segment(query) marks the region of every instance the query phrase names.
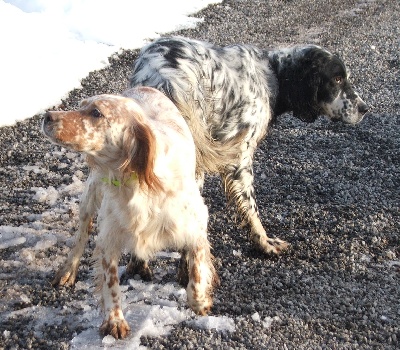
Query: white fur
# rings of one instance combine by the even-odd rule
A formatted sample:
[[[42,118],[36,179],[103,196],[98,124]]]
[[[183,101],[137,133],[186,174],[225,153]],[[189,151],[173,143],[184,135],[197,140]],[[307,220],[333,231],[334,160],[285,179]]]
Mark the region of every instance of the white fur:
[[[55,283],[74,284],[80,257],[87,241],[90,221],[98,208],[98,235],[95,252],[95,280],[105,315],[101,330],[105,334],[111,334],[116,338],[124,338],[130,330],[122,312],[117,271],[120,254],[124,250],[130,252],[139,259],[148,260],[155,252],[168,248],[184,250],[188,253],[188,270],[184,271],[189,281],[187,287],[188,303],[196,313],[206,314],[212,305],[211,291],[216,277],[207,236],[208,212],[200,193],[195,176],[196,156],[194,143],[188,126],[173,103],[160,92],[151,88],[143,87],[125,91],[124,96],[100,95],[84,101],[80,110],[71,112],[48,112],[43,123],[43,132],[54,142],[87,153],[92,169],[81,201],[80,212],[80,226],[76,244],[63,268],[57,274]],[[139,130],[152,131],[142,142]],[[126,171],[127,165],[138,168],[138,172]],[[143,159],[148,160],[143,170],[140,165],[144,163]],[[143,174],[151,174],[147,179]],[[147,153],[148,158],[142,156]]]

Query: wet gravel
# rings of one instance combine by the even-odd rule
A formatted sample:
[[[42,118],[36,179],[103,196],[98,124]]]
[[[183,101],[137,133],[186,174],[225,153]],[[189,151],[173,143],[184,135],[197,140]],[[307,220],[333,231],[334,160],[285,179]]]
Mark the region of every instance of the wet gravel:
[[[238,42],[255,44],[261,47],[285,46],[296,43],[316,43],[340,54],[352,72],[352,80],[371,110],[360,125],[354,126],[330,123],[323,118],[312,124],[305,124],[288,115],[280,117],[256,154],[255,165],[256,193],[262,219],[269,233],[290,242],[291,250],[280,257],[266,257],[253,249],[247,238],[247,231],[238,227],[233,211],[226,206],[218,177],[207,178],[204,194],[210,213],[209,231],[222,283],[216,294],[213,315],[224,315],[235,319],[236,331],[232,333],[196,329],[184,322],[178,325],[166,337],[141,337],[142,344],[153,349],[396,349],[400,346],[400,212],[400,90],[399,29],[400,5],[399,0],[261,1],[228,1],[207,7],[197,15],[206,19],[197,28],[177,33],[222,44]],[[45,264],[66,257],[69,248],[59,242],[50,248],[36,251],[33,258],[43,261],[43,269],[33,270],[12,261],[21,250],[20,246],[0,249],[0,349],[67,349],[70,339],[86,327],[78,311],[56,325],[49,318],[41,327],[42,337],[36,337],[30,327],[32,321],[23,310],[43,304],[61,310],[72,302],[86,298],[86,291],[71,289],[53,289],[49,283],[54,272]],[[13,126],[0,128],[0,225],[30,227],[33,217],[49,209],[49,205],[32,200],[33,188],[68,185],[72,182],[72,174],[85,178],[88,171],[81,158],[49,144],[39,132],[39,115]],[[75,108],[82,98],[93,94],[120,92],[125,88],[136,51],[125,51],[110,57],[110,67],[89,74],[82,82],[82,89],[73,90],[57,109]],[[90,253],[93,246],[92,240],[85,253],[78,279],[88,278]],[[73,205],[69,222],[71,235],[76,227],[76,209]],[[19,314],[13,318],[6,317],[8,312],[21,310]],[[29,166],[46,169],[45,173],[29,170]]]

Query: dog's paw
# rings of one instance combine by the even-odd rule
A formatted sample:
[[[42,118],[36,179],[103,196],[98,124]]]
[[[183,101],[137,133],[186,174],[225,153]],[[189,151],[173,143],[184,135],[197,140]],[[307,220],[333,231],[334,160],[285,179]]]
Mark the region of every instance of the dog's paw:
[[[66,287],[72,286],[75,284],[78,271],[78,266],[71,266],[67,264],[66,264],[58,270],[56,274],[51,283],[54,286],[68,286]]]
[[[265,236],[259,236],[253,235],[252,238],[253,243],[255,244],[257,248],[267,254],[272,255],[278,255],[283,252],[287,250],[290,246],[290,244],[289,243],[278,238],[272,238]]]
[[[213,303],[211,286],[205,290],[201,284],[195,283],[192,279],[188,285],[187,290],[186,288],[187,294],[187,301],[190,308],[198,315],[203,315],[201,316],[207,315],[210,311],[212,307]]]
[[[204,316],[208,314],[210,311],[213,305],[211,296],[202,300],[188,300],[188,303],[191,309],[198,315]]]
[[[102,335],[111,335],[116,339],[122,339],[126,337],[129,333],[130,332],[130,328],[128,324],[125,319],[121,319],[117,318],[119,319],[115,319],[109,320],[111,319],[104,320],[101,326],[100,327],[100,331]]]

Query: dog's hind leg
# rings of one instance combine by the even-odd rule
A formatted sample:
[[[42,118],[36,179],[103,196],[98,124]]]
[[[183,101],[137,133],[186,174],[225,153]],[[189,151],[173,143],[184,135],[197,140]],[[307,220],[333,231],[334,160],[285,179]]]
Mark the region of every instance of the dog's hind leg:
[[[121,280],[125,282],[127,279],[132,278],[136,275],[139,275],[143,281],[151,281],[153,277],[153,273],[147,262],[138,258],[131,254],[130,260],[126,267],[125,273],[122,275]],[[189,279],[188,265],[189,259],[189,253],[186,248],[181,251],[181,257],[179,263],[177,276],[178,282],[182,287],[186,287],[188,285]]]
[[[153,273],[151,269],[148,264],[148,261],[142,260],[138,258],[133,254],[131,254],[130,260],[126,267],[126,270],[124,274],[121,278],[121,280],[125,280],[131,278],[132,278],[136,275],[140,276],[142,280],[147,281],[151,281],[153,277]]]
[[[87,180],[84,191],[82,195],[79,207],[79,229],[76,235],[76,240],[73,247],[69,253],[67,259],[57,272],[52,282],[52,286],[71,286],[75,284],[76,278],[78,271],[80,260],[83,254],[86,245],[89,239],[89,234],[92,227],[92,220],[102,200],[101,185],[101,178],[100,180],[95,172],[91,172]]]
[[[255,146],[251,147],[251,141],[242,143],[242,152],[237,164],[233,164],[225,168],[221,173],[225,188],[226,195],[229,202],[233,202],[236,206],[245,226],[247,223],[250,227],[250,238],[257,248],[268,254],[278,254],[288,248],[288,243],[278,238],[274,238],[268,237],[260,219],[255,197],[255,192],[253,184],[254,179],[253,170],[253,157]]]
[[[187,249],[185,249],[181,251],[181,257],[179,263],[177,277],[178,283],[183,287],[187,287],[189,280],[189,252]]]

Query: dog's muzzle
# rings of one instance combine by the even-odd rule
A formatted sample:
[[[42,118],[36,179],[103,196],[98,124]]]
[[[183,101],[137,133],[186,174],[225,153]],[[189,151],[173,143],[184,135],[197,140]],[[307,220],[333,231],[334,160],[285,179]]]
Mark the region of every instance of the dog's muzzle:
[[[369,107],[365,102],[361,100],[357,105],[358,112],[362,115],[364,115],[369,111]]]

